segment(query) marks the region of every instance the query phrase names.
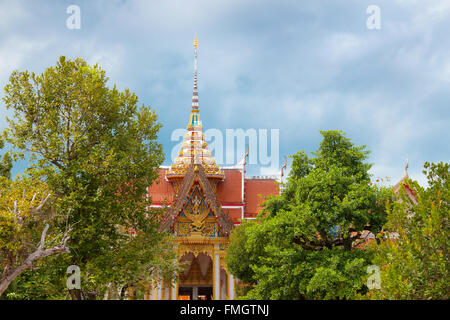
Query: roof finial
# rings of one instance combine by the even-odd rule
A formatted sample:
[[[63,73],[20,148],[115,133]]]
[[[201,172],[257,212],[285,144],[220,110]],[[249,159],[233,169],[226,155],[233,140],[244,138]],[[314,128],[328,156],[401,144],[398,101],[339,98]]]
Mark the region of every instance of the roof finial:
[[[282,167],[281,166],[280,178],[281,180],[284,175],[284,170],[286,169],[287,165],[287,158],[288,157],[284,156],[285,161]]]
[[[197,35],[195,35],[194,44],[193,44],[195,49],[194,56],[194,85],[193,89],[192,106],[192,111],[197,112],[198,112],[198,96],[197,77],[197,52],[198,44]]]
[[[197,35],[195,35],[193,46],[197,49],[198,45]]]
[[[197,54],[198,42],[197,37],[195,34],[194,43],[194,82],[193,86],[192,103],[192,107],[188,125],[187,127],[188,131],[190,129],[197,128],[201,128],[201,122],[199,113],[198,98],[197,75]]]
[[[249,146],[247,143],[247,152],[246,152],[242,161],[243,166],[245,169],[246,162],[247,164],[246,160],[249,155]]]
[[[408,157],[407,156],[406,161],[405,170],[403,175],[402,180],[406,180],[409,179],[408,173],[409,163]]]

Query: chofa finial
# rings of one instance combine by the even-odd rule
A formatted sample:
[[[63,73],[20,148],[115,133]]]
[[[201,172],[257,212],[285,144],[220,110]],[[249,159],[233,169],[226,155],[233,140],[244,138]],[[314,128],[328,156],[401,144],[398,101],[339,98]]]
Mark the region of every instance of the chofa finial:
[[[407,180],[409,178],[408,173],[409,163],[408,156],[406,159],[405,170],[403,175],[402,180]]]
[[[281,168],[280,177],[281,179],[284,175],[284,170],[286,169],[287,165],[287,158],[288,157],[284,156],[285,161],[282,167]]]

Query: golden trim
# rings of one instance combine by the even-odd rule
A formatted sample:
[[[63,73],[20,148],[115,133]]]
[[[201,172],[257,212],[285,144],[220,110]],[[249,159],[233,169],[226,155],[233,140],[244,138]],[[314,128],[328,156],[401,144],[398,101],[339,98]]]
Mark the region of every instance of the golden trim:
[[[193,46],[197,49],[198,45],[197,35],[195,35]]]
[[[178,248],[178,254],[179,258],[180,258],[187,254],[191,253],[196,257],[201,253],[205,254],[211,258],[212,260],[214,257],[214,246],[211,244],[189,243],[180,243],[179,247]]]

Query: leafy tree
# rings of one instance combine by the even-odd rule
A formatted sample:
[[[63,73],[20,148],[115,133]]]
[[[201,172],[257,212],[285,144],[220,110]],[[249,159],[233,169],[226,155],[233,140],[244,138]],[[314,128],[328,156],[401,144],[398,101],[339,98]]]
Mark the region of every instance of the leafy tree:
[[[10,171],[12,167],[12,159],[8,152],[1,158],[0,163],[0,177],[10,178]],[[0,151],[4,146],[4,142],[0,137]]]
[[[56,209],[67,214],[66,220],[58,226],[62,230],[66,224],[74,226],[68,244],[71,248],[70,259],[53,259],[55,269],[64,270],[59,264],[74,264],[80,267],[83,275],[82,284],[85,292],[90,291],[92,296],[99,296],[110,283],[132,281],[136,275],[144,279],[150,273],[152,264],[169,269],[173,268],[173,254],[164,243],[165,235],[157,232],[159,212],[147,209],[149,202],[145,199],[146,188],[157,178],[157,170],[163,159],[162,146],[156,141],[160,126],[155,113],[149,106],[137,106],[138,97],[127,89],[121,92],[115,86],[109,89],[105,72],[98,65],[90,66],[82,59],[68,60],[61,56],[55,67],[48,68],[40,75],[28,72],[13,71],[6,87],[4,100],[6,107],[13,110],[14,119],[8,119],[9,127],[6,131],[7,140],[16,148],[31,155],[33,169],[44,178],[48,186],[57,199]],[[119,258],[125,257],[140,267],[132,278],[126,271],[129,264],[118,264]],[[81,298],[84,293],[71,290],[72,298]],[[62,272],[56,282],[65,277]],[[161,255],[166,263],[160,263]],[[133,238],[132,232],[138,236]]]
[[[448,300],[450,296],[449,275],[450,277],[449,260],[450,233],[449,226],[450,196],[449,163],[426,163],[424,172],[427,176],[429,188],[423,189],[415,180],[406,182],[407,187],[400,189],[399,200],[389,203],[387,221],[382,242],[371,247],[375,251],[374,264],[380,266],[381,288],[372,290],[368,293],[368,297],[374,299],[441,299]],[[408,194],[408,188],[412,190],[415,198]]]
[[[389,190],[372,185],[368,171],[372,165],[365,162],[368,153],[363,146],[357,147],[339,131],[322,131],[323,139],[318,150],[310,158],[302,150],[294,155],[290,172],[281,195],[268,199],[257,221],[245,224],[243,229],[239,228],[231,234],[231,242],[227,254],[228,267],[233,275],[254,286],[244,298],[261,299],[344,299],[353,298],[356,293],[367,290],[363,278],[371,257],[369,253],[356,247],[368,232],[379,233],[386,219],[384,200],[389,197]]]
[[[258,243],[251,247],[245,246],[242,245],[249,242],[249,236],[257,232],[259,225],[250,220],[246,221],[243,221],[239,228],[234,229],[227,251],[226,259],[228,266],[233,266],[234,274],[236,275],[240,275],[239,279],[244,282],[250,284],[256,284],[256,281],[253,277],[254,274],[251,267],[257,260],[258,255],[262,253],[264,243],[260,243],[257,248]],[[258,248],[258,254],[256,251]]]
[[[53,226],[60,217],[49,205],[52,201],[51,195],[43,183],[29,178],[24,178],[13,181],[0,176],[0,266],[2,271],[0,279],[0,297],[10,284],[23,272],[33,267],[41,259],[60,253],[69,252],[66,242],[69,238],[70,227],[64,233],[59,235],[54,232],[48,232],[51,224]]]

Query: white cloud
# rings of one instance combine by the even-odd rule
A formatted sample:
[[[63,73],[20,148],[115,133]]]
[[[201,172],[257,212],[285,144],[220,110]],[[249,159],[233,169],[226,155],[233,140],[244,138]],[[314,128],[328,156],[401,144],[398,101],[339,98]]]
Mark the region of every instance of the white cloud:
[[[0,81],[4,82],[8,77],[12,70],[16,69],[22,66],[23,62],[27,59],[29,60],[35,53],[46,49],[49,43],[40,39],[36,40],[31,40],[23,37],[19,35],[15,35],[6,39],[0,47]]]
[[[435,0],[433,1],[422,2],[425,6],[414,19],[415,22],[426,23],[436,22],[447,17],[450,13],[450,2],[446,0]]]
[[[356,58],[360,57],[368,48],[367,38],[363,38],[363,36],[357,36],[356,34],[348,33],[334,33],[326,40],[323,52],[325,60],[330,60],[334,63],[343,63]]]
[[[25,19],[30,16],[30,11],[23,7],[20,1],[5,1],[0,3],[0,30],[7,30],[11,25],[17,23],[15,22],[21,21]]]
[[[316,149],[320,138],[319,129],[343,129],[357,144],[367,144],[372,151],[371,162],[375,162],[374,175],[402,177],[404,156],[410,155],[411,172],[420,173],[421,168],[413,168],[413,159],[422,166],[424,159],[431,158],[437,151],[423,152],[432,139],[445,135],[449,114],[433,114],[431,107],[422,113],[418,112],[424,103],[434,103],[436,92],[446,92],[450,78],[449,42],[447,35],[450,1],[421,0],[387,1],[381,5],[382,30],[369,32],[365,27],[364,10],[360,12],[361,24],[359,29],[351,19],[356,16],[357,6],[342,4],[339,16],[332,12],[336,7],[312,3],[244,1],[113,1],[81,2],[82,30],[68,32],[65,26],[63,4],[58,8],[50,1],[38,4],[12,1],[0,3],[0,26],[2,42],[0,46],[0,83],[4,85],[10,72],[16,68],[41,72],[43,67],[53,65],[60,54],[84,58],[91,64],[98,62],[106,71],[112,83],[138,91],[142,102],[157,106],[166,131],[185,125],[192,87],[192,38],[196,31],[199,37],[199,72],[200,106],[205,127],[254,128],[280,128],[281,154],[293,154],[299,149]],[[47,18],[34,18],[33,6],[41,7],[39,13]],[[444,150],[438,154],[450,157]]]
[[[121,72],[123,72],[122,67],[125,58],[126,52],[125,48],[120,45],[112,45],[98,50],[92,49],[86,52],[85,56],[87,57],[86,60],[88,64],[93,65],[98,63],[103,69],[107,71],[108,76],[116,79],[120,77]]]
[[[32,60],[32,56],[37,52],[43,51],[47,48],[48,44],[47,42],[35,39],[36,40],[29,40],[19,35],[14,35],[4,40],[0,47],[0,120],[0,130],[6,127],[6,116],[11,116],[12,112],[3,107],[3,102],[1,99],[3,97],[4,93],[3,89],[9,81],[9,77],[12,71],[17,69],[21,70],[25,62]]]

